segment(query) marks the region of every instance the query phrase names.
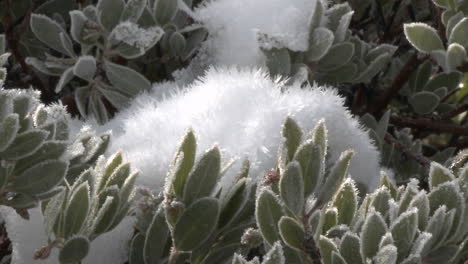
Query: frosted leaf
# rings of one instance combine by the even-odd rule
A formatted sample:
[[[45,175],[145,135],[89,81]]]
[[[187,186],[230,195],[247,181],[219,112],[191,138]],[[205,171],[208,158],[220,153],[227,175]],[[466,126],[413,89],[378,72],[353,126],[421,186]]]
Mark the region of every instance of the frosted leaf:
[[[144,52],[156,44],[165,32],[159,27],[151,27],[147,29],[141,28],[136,24],[128,21],[119,24],[115,27],[110,36],[110,40],[113,44],[117,44],[122,42],[139,49]]]

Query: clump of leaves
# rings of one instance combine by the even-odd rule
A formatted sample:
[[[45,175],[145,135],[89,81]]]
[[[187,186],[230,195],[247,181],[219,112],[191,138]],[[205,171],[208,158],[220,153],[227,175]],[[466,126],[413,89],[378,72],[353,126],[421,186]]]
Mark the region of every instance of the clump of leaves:
[[[197,145],[195,135],[189,130],[183,139],[175,156],[174,161],[166,179],[166,184],[162,199],[145,199],[146,203],[141,201],[138,206],[143,206],[151,200],[156,210],[148,214],[142,214],[140,221],[146,223],[138,226],[140,233],[135,236],[131,244],[130,264],[157,263],[179,263],[183,261],[193,263],[222,263],[230,259],[233,253],[241,246],[240,237],[245,229],[252,225],[254,205],[255,184],[251,183],[248,177],[249,163],[245,162],[234,182],[227,190],[223,191],[217,186],[221,178],[229,167],[223,167],[219,148],[215,146],[204,153],[196,161],[196,151]]]
[[[84,118],[92,117],[102,123],[107,122],[115,110],[120,110],[137,94],[151,89],[151,82],[141,73],[165,70],[165,74],[161,79],[170,79],[173,71],[184,65],[193,55],[207,34],[200,25],[192,24],[192,20],[183,10],[190,10],[193,2],[165,0],[158,1],[138,0],[101,0],[95,5],[90,5],[80,10],[70,10],[70,25],[67,33],[65,19],[59,15],[52,18],[42,14],[32,14],[30,24],[31,30],[39,40],[51,49],[39,57],[29,57],[26,61],[42,74],[60,77],[55,87],[55,92],[64,95],[73,94],[79,114]],[[153,68],[146,70],[138,66],[155,65],[158,69]],[[141,62],[125,63],[138,58]],[[74,80],[78,81],[72,86],[66,86]]]
[[[37,251],[35,255],[36,260],[47,258],[54,247],[60,248],[59,259],[60,264],[73,263],[78,263],[87,256],[92,241],[102,234],[110,231],[118,225],[128,213],[134,197],[134,184],[138,173],[132,172],[129,163],[123,161],[122,153],[118,152],[106,161],[101,155],[96,165],[82,172],[78,178],[72,182],[67,182],[58,194],[51,199],[44,202],[41,205],[46,233],[49,239],[49,244]]]
[[[328,83],[367,83],[386,66],[397,47],[386,44],[377,45],[373,43],[367,43],[352,35],[349,28],[354,12],[347,2],[330,6],[323,1],[316,1],[309,24],[309,45],[307,51],[291,51],[278,37],[261,34],[258,37],[261,49],[266,57],[266,64],[271,74],[276,75],[290,76],[302,81],[316,81]]]

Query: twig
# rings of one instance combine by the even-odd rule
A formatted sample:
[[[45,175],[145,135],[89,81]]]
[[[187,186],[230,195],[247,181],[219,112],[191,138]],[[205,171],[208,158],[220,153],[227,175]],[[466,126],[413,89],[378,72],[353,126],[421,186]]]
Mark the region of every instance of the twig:
[[[379,113],[385,109],[391,101],[398,93],[402,88],[406,82],[410,79],[411,75],[416,68],[423,62],[418,59],[415,53],[407,62],[399,73],[394,80],[391,87],[384,93],[382,97],[374,107],[369,110],[369,113],[374,114],[374,115]]]
[[[411,158],[418,162],[418,163],[426,169],[430,167],[430,165],[431,161],[426,158],[422,155],[414,152],[406,146],[398,141],[394,137],[387,133],[384,138],[389,144],[392,144],[398,149],[406,155]]]
[[[460,126],[443,123],[437,122],[431,119],[422,118],[420,119],[411,119],[403,118],[395,116],[392,116],[390,120],[392,124],[398,127],[407,127],[421,130],[425,130],[435,132],[446,133],[457,134],[461,135],[468,136],[468,128]]]

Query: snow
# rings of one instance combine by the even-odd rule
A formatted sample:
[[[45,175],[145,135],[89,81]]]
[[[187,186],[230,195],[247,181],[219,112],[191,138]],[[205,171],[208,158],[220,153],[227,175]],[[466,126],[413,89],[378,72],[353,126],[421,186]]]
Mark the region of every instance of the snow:
[[[209,2],[204,6],[195,11],[196,18],[204,24],[208,30],[210,37],[206,44],[209,54],[214,57],[213,62],[216,65],[231,65],[248,66],[263,65],[264,61],[264,57],[260,52],[257,40],[258,33],[263,33],[273,37],[286,47],[294,51],[305,51],[308,46],[309,31],[308,26],[317,0],[219,0]]]
[[[33,257],[35,251],[43,246],[47,245],[47,239],[43,225],[43,217],[38,208],[29,210],[30,220],[24,220],[11,208],[1,207],[0,212],[6,223],[7,232],[13,247],[12,260],[11,264],[58,264],[58,249],[53,249],[50,256],[45,260],[34,260]],[[124,264],[128,255],[128,245],[133,232],[134,219],[127,217],[113,230],[99,237],[91,243],[91,249],[88,255],[83,262],[83,264],[109,263],[116,264]]]
[[[332,88],[314,86],[303,89],[297,85],[290,86],[283,93],[284,82],[271,80],[264,71],[252,69],[231,68],[211,69],[201,79],[186,87],[170,87],[170,83],[165,83],[160,87],[156,86],[152,93],[143,94],[136,98],[131,106],[119,114],[107,125],[95,129],[103,131],[113,129],[113,138],[110,153],[122,149],[133,166],[141,171],[138,183],[157,191],[161,188],[179,142],[188,129],[192,128],[197,136],[199,155],[216,143],[221,147],[224,162],[228,162],[232,158],[242,159],[248,158],[252,165],[252,175],[256,176],[275,166],[278,148],[281,140],[280,136],[281,126],[288,115],[292,116],[306,131],[310,131],[320,119],[324,118],[329,134],[330,157],[332,161],[337,160],[342,151],[351,148],[357,152],[351,163],[350,173],[354,179],[371,189],[376,188],[379,178],[379,154],[373,145],[367,133],[347,111],[343,105],[343,101]],[[229,172],[235,174],[240,161]]]

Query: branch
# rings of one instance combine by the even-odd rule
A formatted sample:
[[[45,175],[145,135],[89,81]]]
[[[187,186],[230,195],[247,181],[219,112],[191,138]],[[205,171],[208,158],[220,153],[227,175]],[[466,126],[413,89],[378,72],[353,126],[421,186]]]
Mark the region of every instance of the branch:
[[[394,138],[394,137],[387,133],[384,138],[389,144],[392,144],[398,149],[402,152],[409,157],[413,159],[426,169],[428,169],[430,166],[431,161],[422,155],[414,152],[409,148]]]
[[[385,109],[391,101],[398,93],[403,87],[406,82],[410,79],[411,75],[416,68],[423,62],[417,58],[417,54],[414,54],[406,63],[394,80],[391,87],[384,93],[382,97],[374,107],[369,110],[369,113],[374,114],[374,115],[379,113]]]
[[[410,119],[394,116],[390,118],[392,124],[398,127],[407,127],[416,129],[421,130],[426,130],[434,132],[447,133],[456,134],[461,135],[468,136],[468,128],[460,126],[443,123],[435,122],[431,119]]]

